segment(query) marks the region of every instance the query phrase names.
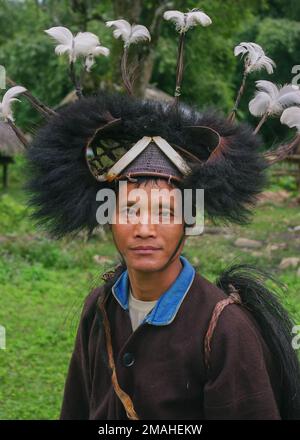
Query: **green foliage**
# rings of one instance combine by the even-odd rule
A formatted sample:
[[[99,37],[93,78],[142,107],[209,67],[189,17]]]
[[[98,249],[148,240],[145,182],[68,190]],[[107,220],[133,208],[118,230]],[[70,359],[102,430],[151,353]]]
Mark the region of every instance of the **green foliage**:
[[[295,196],[297,196],[298,190],[296,179],[294,176],[289,175],[283,176],[273,176],[271,183],[270,188],[274,191],[282,189],[288,191]]]
[[[9,194],[5,194],[1,197],[0,202],[1,222],[0,226],[3,231],[6,231],[11,227],[13,230],[15,226],[11,223],[13,218],[15,222],[19,223],[26,214],[27,211],[25,207],[16,202]]]
[[[288,0],[284,1],[280,0],[269,0],[264,2],[263,6],[261,9],[264,14],[275,18],[279,18],[286,17],[293,20],[300,20],[300,4],[298,0]]]

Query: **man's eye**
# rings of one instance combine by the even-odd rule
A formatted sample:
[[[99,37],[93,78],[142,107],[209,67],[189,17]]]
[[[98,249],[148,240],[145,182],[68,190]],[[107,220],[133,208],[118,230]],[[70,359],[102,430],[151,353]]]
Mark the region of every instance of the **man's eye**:
[[[172,212],[168,210],[164,210],[160,212],[161,216],[165,217],[170,216],[170,217],[173,216],[173,212]]]
[[[122,213],[127,214],[129,216],[133,216],[137,214],[138,210],[137,208],[127,207],[126,207],[122,209]]]

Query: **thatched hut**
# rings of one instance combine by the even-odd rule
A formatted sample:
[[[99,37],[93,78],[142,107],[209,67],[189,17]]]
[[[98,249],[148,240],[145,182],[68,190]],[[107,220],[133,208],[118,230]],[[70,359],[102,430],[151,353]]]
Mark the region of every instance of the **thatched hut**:
[[[173,97],[170,95],[155,87],[155,86],[150,85],[146,88],[145,93],[145,97],[146,99],[150,99],[162,101],[172,101]],[[53,107],[54,110],[64,107],[64,106],[76,101],[78,99],[75,90],[73,90],[67,94],[57,106]],[[102,84],[102,88],[104,88],[104,85]]]
[[[3,168],[3,177],[2,175],[3,188],[7,188],[8,180],[8,165],[14,162],[14,156],[19,153],[24,152],[24,146],[19,140],[11,127],[7,123],[0,121],[0,164]]]

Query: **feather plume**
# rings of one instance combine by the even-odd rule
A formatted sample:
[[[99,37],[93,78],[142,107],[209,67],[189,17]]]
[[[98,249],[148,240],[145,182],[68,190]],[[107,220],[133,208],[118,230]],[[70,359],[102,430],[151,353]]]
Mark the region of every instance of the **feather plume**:
[[[92,48],[89,53],[85,59],[85,67],[88,73],[89,72],[90,72],[91,67],[93,66],[95,61],[94,58],[99,55],[108,56],[110,52],[111,51],[107,48],[103,46],[97,46],[93,48]]]
[[[245,68],[246,74],[254,71],[258,71],[262,69],[266,69],[269,74],[273,74],[273,69],[276,65],[272,59],[265,55],[265,53],[261,46],[257,44],[252,42],[248,43],[246,42],[242,42],[234,48],[234,56],[242,55],[244,58]]]
[[[98,36],[90,32],[78,32],[74,38],[74,43],[76,54],[81,55],[85,55],[89,53],[91,49],[100,45],[100,42]]]
[[[256,82],[256,86],[258,90],[256,93],[254,98],[250,101],[249,106],[250,113],[255,116],[262,116],[266,114],[273,115],[280,115],[284,109],[293,105],[300,105],[300,91],[298,87],[293,85],[276,86],[275,84],[269,81],[261,80]]]
[[[286,125],[291,128],[296,128],[299,134],[300,132],[300,108],[298,107],[293,106],[284,110],[281,116],[280,121],[281,123]]]
[[[59,26],[57,27],[53,27],[44,31],[55,40],[60,43],[55,49],[55,53],[59,55],[68,54],[70,63],[76,61],[77,57],[82,56],[87,57],[86,64],[88,72],[90,68],[94,63],[94,57],[101,54],[107,56],[109,53],[109,49],[101,46],[98,36],[90,32],[81,32],[77,33],[75,37],[69,29],[64,27]]]
[[[114,37],[117,39],[121,37],[124,42],[124,47],[128,47],[132,44],[137,43],[141,41],[147,40],[151,41],[151,37],[149,31],[145,26],[141,25],[132,25],[124,19],[118,19],[120,20],[108,21],[106,22],[106,26],[115,28],[113,32]]]
[[[174,101],[174,108],[178,105],[180,94],[181,96],[181,87],[183,75],[184,67],[184,55],[185,35],[188,29],[197,25],[207,26],[212,23],[210,17],[203,12],[198,9],[194,9],[186,13],[174,10],[165,11],[163,18],[168,21],[175,23],[176,30],[179,32],[179,36],[178,53],[176,75],[176,81]]]
[[[19,101],[20,102],[21,101],[15,97],[27,90],[27,89],[22,86],[15,86],[13,87],[12,87],[5,93],[3,97],[2,102],[0,102],[0,116],[6,120],[10,119],[8,120],[14,121],[11,104],[15,101]]]
[[[183,33],[187,32],[190,28],[197,25],[208,26],[212,24],[212,20],[208,15],[201,11],[197,9],[193,9],[192,11],[185,13],[175,10],[166,11],[163,16],[165,20],[175,23],[176,29],[178,32]]]
[[[76,60],[74,44],[74,38],[72,32],[68,28],[60,26],[56,26],[58,27],[53,27],[46,30],[45,31],[47,34],[60,44],[55,47],[55,53],[58,55],[68,54],[70,62],[74,62]]]

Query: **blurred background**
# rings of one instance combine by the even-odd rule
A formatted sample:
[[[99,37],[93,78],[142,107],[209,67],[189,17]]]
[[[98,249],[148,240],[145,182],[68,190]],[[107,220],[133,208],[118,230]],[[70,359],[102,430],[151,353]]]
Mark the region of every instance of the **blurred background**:
[[[243,63],[233,55],[233,48],[243,40],[259,43],[277,66],[272,76],[265,71],[251,73],[238,113],[238,118],[256,126],[257,122],[248,110],[248,103],[255,93],[255,80],[264,79],[281,84],[290,83],[295,75],[291,68],[300,64],[300,2],[296,0],[230,0],[188,1],[116,0],[112,1],[88,0],[42,0],[0,1],[0,65],[5,67],[7,87],[15,83],[24,87],[54,110],[77,99],[68,71],[68,58],[55,55],[53,42],[43,31],[53,26],[66,26],[73,32],[90,31],[99,36],[101,44],[111,50],[110,57],[100,57],[83,80],[83,93],[88,96],[100,89],[122,90],[119,65],[122,48],[122,43],[114,38],[104,22],[120,18],[147,26],[152,36],[151,43],[138,45],[136,57],[139,67],[135,90],[136,95],[154,99],[171,99],[175,86],[178,35],[173,26],[162,19],[163,11],[170,9],[185,11],[198,7],[211,17],[213,24],[207,28],[197,28],[187,33],[184,77],[182,87],[182,102],[195,104],[201,109],[216,107],[226,114],[231,110],[243,74]],[[6,333],[6,349],[0,349],[0,419],[58,419],[63,388],[83,301],[92,288],[102,283],[101,274],[116,265],[117,255],[110,236],[99,229],[89,238],[83,232],[75,239],[52,240],[28,218],[30,213],[22,187],[24,180],[24,149],[14,134],[7,129],[7,123],[0,122],[0,322]],[[253,263],[269,271],[282,282],[281,299],[296,323],[300,325],[300,149],[292,157],[273,166],[269,171],[269,185],[261,196],[250,225],[242,227],[206,224],[204,235],[189,239],[183,253],[203,276],[213,282],[223,268],[235,261]],[[15,122],[30,140],[44,120],[25,98],[14,106]],[[270,118],[261,129],[263,140],[262,150],[266,150],[293,136],[293,131],[280,124],[278,119]],[[6,91],[0,89],[0,100]]]

